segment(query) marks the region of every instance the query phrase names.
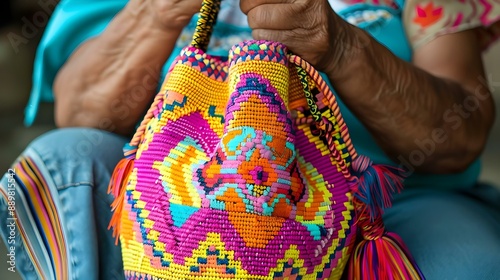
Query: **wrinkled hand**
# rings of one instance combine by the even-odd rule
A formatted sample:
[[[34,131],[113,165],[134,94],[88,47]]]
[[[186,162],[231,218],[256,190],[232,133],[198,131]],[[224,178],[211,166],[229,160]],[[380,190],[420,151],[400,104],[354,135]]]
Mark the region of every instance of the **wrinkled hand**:
[[[186,26],[194,15],[195,14],[200,11],[203,0],[131,0],[136,2],[135,5],[137,12],[141,11],[143,15],[149,17],[152,21],[155,27],[163,31],[180,31]]]
[[[335,50],[338,39],[338,34],[342,32],[346,23],[336,15],[330,6],[327,0],[241,0],[240,5],[242,10],[248,17],[249,24],[253,31],[253,38],[259,40],[268,40],[281,42],[287,46],[291,51],[300,56],[313,65],[319,70],[325,72],[330,71],[338,61],[342,54]]]

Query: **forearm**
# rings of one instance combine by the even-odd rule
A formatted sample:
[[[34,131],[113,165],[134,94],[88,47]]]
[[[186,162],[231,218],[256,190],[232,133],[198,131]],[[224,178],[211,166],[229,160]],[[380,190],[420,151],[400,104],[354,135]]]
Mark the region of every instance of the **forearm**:
[[[61,127],[74,126],[94,127],[122,134],[127,134],[131,132],[150,102],[156,91],[161,68],[171,53],[181,29],[167,32],[156,27],[155,19],[147,14],[146,6],[140,6],[140,1],[130,1],[127,5],[110,23],[106,30],[99,36],[88,41],[78,48],[57,75],[54,85],[54,91],[56,103],[56,123]]]
[[[494,115],[493,103],[486,84],[466,88],[456,82],[436,77],[398,58],[363,31],[353,27],[350,31],[358,33],[351,42],[352,50],[343,52],[351,54],[343,58],[342,68],[329,70],[329,75],[343,101],[364,124],[370,131],[384,151],[397,162],[401,162],[402,158],[411,162],[416,170],[427,172],[440,173],[456,172],[464,169],[478,156],[484,146]],[[413,160],[416,154],[424,155],[424,159]]]

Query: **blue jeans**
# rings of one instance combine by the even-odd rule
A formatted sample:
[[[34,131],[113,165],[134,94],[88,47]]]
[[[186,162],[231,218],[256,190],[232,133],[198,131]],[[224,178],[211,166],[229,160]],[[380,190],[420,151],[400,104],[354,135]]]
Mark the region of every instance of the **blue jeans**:
[[[18,225],[14,231],[2,225],[0,232],[8,248],[14,244],[14,248],[16,270],[26,279],[53,279],[57,278],[72,279],[124,279],[120,248],[116,245],[111,231],[107,229],[111,216],[110,205],[113,200],[112,196],[107,194],[108,182],[116,164],[123,156],[122,149],[126,139],[110,133],[92,129],[75,128],[55,130],[40,137],[31,143],[21,156],[20,161],[29,158],[30,165],[35,165],[46,181],[44,188],[48,189],[61,224],[64,244],[57,246],[64,248],[66,258],[62,259],[67,269],[67,276],[58,276],[55,272],[54,250],[50,249],[43,237],[49,235],[35,222],[30,223],[36,218],[20,214],[33,212],[22,207],[28,203],[22,203],[22,182],[26,178],[17,178],[18,182],[12,182],[14,172],[17,177],[21,177],[19,168],[5,175],[1,182],[2,194],[10,191],[15,197],[15,210],[18,214],[18,221],[23,218],[24,230]],[[0,195],[0,219],[5,222],[11,217],[5,195]],[[26,231],[29,241],[22,240],[22,231]],[[9,244],[9,239],[11,235],[16,239]],[[24,243],[30,243],[29,251]],[[38,224],[46,222],[41,219]]]
[[[92,129],[77,128],[56,130],[40,137],[29,146],[20,158],[30,158],[30,165],[36,165],[41,176],[46,177],[45,188],[49,189],[61,228],[65,246],[66,258],[62,259],[65,264],[68,279],[123,279],[120,249],[107,227],[111,217],[110,204],[113,198],[106,193],[109,180],[115,165],[122,157],[121,149],[126,139],[109,133]],[[490,186],[478,185],[470,190],[457,192],[425,189],[409,189],[395,199],[393,208],[386,211],[385,219],[388,230],[396,232],[402,236],[427,279],[449,280],[500,279],[500,191]],[[17,182],[13,183],[11,174],[7,173],[1,181],[0,210],[1,221],[9,221],[9,191],[16,187],[12,194],[17,196],[15,207],[19,223],[25,223],[24,230],[29,238],[21,238],[19,224],[14,232],[7,226],[0,226],[1,234],[8,248],[10,239],[15,239],[14,253],[16,269],[27,279],[47,278],[52,279],[56,277],[54,255],[48,241],[43,239],[44,233],[36,228],[42,228],[43,221],[29,223],[29,216],[30,208],[21,202],[25,178],[16,173]]]

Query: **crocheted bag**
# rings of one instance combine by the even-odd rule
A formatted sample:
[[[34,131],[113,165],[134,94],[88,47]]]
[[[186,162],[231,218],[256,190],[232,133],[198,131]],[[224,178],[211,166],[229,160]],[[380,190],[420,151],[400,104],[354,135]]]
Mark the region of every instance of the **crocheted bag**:
[[[228,60],[205,54],[221,0],[204,0],[192,44],[182,50],[170,70],[148,113],[125,151],[126,158],[119,163],[112,177],[110,188],[116,199],[112,206],[115,213],[110,225],[121,242],[126,279],[340,279],[353,249],[349,277],[356,279],[421,279],[421,273],[412,266],[398,237],[385,233],[381,219],[382,209],[390,205],[391,194],[401,188],[401,182],[390,167],[371,166],[369,160],[356,154],[333,94],[316,70],[298,56],[290,54],[282,44],[264,41],[249,41],[236,45],[230,50]],[[355,250],[359,227],[365,239]]]

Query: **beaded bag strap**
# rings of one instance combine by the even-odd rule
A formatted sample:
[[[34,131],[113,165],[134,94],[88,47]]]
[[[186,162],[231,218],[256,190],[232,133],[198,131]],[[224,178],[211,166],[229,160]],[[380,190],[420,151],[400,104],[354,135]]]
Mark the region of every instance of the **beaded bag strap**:
[[[316,69],[306,61],[297,55],[289,55],[289,62],[295,65],[297,72],[303,88],[311,116],[297,119],[295,123],[300,124],[306,123],[311,124],[316,123],[316,126],[320,128],[327,145],[331,157],[333,157],[338,164],[341,172],[346,179],[353,179],[350,171],[348,162],[343,158],[341,152],[337,149],[334,136],[340,134],[347,148],[347,150],[353,161],[358,157],[349,135],[347,126],[342,116],[335,96],[327,84]],[[335,130],[334,125],[328,120],[322,116],[320,111],[316,102],[317,98],[312,93],[309,86],[309,78],[315,83],[321,93],[323,93],[328,103],[330,109],[338,125],[338,130]]]

